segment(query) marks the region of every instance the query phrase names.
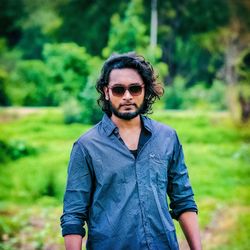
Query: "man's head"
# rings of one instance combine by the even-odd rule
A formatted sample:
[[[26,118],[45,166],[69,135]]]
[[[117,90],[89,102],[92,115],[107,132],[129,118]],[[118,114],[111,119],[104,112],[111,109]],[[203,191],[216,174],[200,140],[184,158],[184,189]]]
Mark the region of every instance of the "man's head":
[[[129,120],[140,114],[145,114],[150,113],[152,106],[156,99],[161,97],[164,91],[162,86],[156,82],[156,77],[153,68],[149,62],[145,61],[145,58],[132,52],[131,53],[121,54],[116,54],[107,59],[103,66],[100,77],[97,82],[96,88],[100,95],[98,102],[104,112],[111,116],[112,113],[121,118]]]

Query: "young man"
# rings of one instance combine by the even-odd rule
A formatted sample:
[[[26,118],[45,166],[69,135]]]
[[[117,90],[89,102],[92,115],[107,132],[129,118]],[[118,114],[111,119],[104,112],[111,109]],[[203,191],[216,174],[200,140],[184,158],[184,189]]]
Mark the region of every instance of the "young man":
[[[87,249],[100,250],[148,250],[179,249],[172,218],[177,219],[180,223],[191,249],[196,250],[201,249],[199,230],[197,219],[197,207],[193,198],[193,194],[184,160],[182,148],[175,131],[171,128],[150,119],[142,115],[149,113],[155,100],[163,94],[163,88],[156,81],[156,77],[152,66],[141,57],[133,53],[112,55],[105,63],[96,87],[100,95],[98,102],[105,114],[102,121],[82,136],[74,143],[69,164],[67,186],[64,199],[64,212],[61,218],[62,233],[65,239],[66,250],[80,250],[82,245],[82,238],[86,234],[83,226],[86,221],[88,228]],[[170,199],[170,212],[167,200],[167,193]]]

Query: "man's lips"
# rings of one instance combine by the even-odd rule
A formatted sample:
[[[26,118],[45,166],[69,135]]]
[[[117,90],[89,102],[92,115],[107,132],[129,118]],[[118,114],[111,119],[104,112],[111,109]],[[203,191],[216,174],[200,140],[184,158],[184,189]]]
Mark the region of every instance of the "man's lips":
[[[122,107],[127,108],[136,107],[136,104],[130,103],[125,103],[127,104],[122,104],[121,103],[120,108]]]

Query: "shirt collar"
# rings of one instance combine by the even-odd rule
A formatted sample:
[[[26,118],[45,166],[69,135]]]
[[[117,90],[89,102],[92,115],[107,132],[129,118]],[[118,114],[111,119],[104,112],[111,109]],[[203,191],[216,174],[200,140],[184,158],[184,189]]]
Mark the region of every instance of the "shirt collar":
[[[104,115],[102,119],[102,126],[106,134],[109,136],[116,131],[118,131],[117,127],[116,126],[108,116],[109,115],[105,114]],[[152,128],[151,119],[147,118],[149,117],[143,116],[141,114],[141,118],[142,124],[146,130],[148,130],[151,134],[152,132]]]

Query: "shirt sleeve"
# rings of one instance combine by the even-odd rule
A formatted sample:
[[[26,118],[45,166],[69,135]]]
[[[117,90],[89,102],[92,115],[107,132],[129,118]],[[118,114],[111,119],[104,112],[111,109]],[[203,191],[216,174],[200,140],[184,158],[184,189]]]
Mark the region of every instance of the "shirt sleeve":
[[[92,187],[92,180],[91,176],[90,165],[85,152],[80,146],[78,142],[75,142],[72,149],[69,163],[68,168],[68,173],[66,189],[64,196],[63,213],[60,219],[61,220],[62,234],[63,236],[71,234],[77,234],[83,237],[85,236],[85,230],[83,227],[87,219],[91,193]]]
[[[194,200],[194,194],[190,182],[186,165],[184,159],[184,155],[183,150],[176,133],[174,135],[175,146],[174,144],[174,151],[170,166],[168,170],[168,187],[167,191],[170,199],[170,207],[171,211],[170,211],[172,218],[177,219],[183,212],[190,211],[198,212],[197,206]]]

